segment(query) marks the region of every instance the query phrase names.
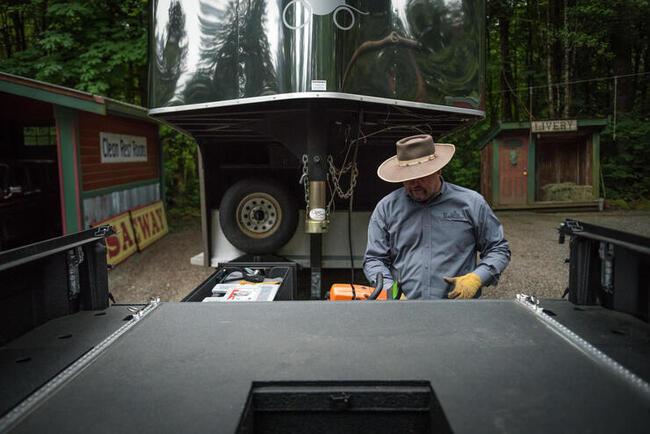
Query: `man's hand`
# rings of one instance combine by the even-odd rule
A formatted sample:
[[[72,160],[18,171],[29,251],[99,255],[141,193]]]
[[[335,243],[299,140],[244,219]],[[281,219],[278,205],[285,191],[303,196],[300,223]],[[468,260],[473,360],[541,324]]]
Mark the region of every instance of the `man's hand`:
[[[446,282],[454,285],[453,290],[448,294],[448,298],[452,299],[466,299],[473,298],[483,283],[477,274],[473,273],[468,273],[468,274],[461,276],[451,278],[447,277],[442,277]]]

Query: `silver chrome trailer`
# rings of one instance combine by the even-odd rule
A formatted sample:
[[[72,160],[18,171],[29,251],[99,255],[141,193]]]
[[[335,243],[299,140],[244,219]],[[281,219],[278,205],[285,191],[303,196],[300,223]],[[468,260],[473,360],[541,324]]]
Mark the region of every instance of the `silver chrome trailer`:
[[[374,173],[379,163],[393,153],[396,139],[425,132],[438,138],[483,116],[485,4],[483,0],[442,1],[248,0],[231,1],[153,1],[150,62],[150,115],[192,135],[199,144],[204,251],[201,263],[212,266],[245,252],[256,256],[275,252],[312,269],[312,296],[320,298],[320,267],[347,268],[352,255],[358,268],[365,248],[367,220],[377,200],[395,187],[379,181]],[[346,218],[333,210],[353,208],[351,229]],[[348,237],[352,238],[354,253],[348,251]]]

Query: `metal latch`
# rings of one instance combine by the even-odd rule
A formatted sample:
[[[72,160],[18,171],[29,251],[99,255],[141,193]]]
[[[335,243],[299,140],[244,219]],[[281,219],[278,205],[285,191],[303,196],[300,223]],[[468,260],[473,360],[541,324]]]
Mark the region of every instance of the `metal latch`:
[[[576,220],[567,219],[558,227],[559,235],[558,244],[564,244],[565,240],[565,235],[571,236],[575,233],[584,231],[580,222]]]
[[[601,260],[601,287],[606,293],[613,294],[614,292],[614,283],[613,285],[614,277],[614,245],[606,242],[601,242],[599,248],[599,256]]]
[[[543,312],[543,308],[540,305],[539,299],[534,296],[530,295],[522,294],[517,294],[516,299],[527,307],[537,312]]]
[[[68,295],[71,300],[77,297],[80,292],[79,266],[84,260],[83,247],[79,246],[72,249],[68,250],[67,254],[68,276],[68,288],[69,290]]]
[[[351,395],[344,392],[336,394],[330,395],[330,403],[332,408],[338,410],[343,410],[349,408],[351,405]]]
[[[131,314],[129,319],[135,321],[139,320],[146,314],[153,309],[157,307],[160,303],[160,297],[155,296],[151,298],[148,304],[144,306],[139,308],[134,306],[127,307],[127,309]]]
[[[116,232],[111,225],[103,225],[97,227],[94,234],[95,237],[108,237],[108,236],[116,234]]]

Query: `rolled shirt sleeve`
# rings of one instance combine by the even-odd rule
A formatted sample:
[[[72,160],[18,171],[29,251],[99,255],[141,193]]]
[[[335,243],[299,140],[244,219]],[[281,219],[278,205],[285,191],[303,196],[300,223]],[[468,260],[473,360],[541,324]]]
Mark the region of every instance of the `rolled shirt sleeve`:
[[[390,255],[389,233],[386,229],[386,224],[383,218],[383,212],[378,206],[374,211],[370,219],[368,230],[368,240],[363,265],[364,274],[371,284],[376,284],[376,277],[380,272],[383,276],[383,289],[388,289],[393,285],[394,281],[390,271],[390,266],[392,262]]]

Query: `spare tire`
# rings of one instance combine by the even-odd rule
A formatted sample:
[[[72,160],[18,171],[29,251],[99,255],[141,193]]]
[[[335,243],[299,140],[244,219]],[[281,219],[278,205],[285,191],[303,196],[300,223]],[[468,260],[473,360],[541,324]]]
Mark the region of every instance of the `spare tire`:
[[[295,200],[283,187],[272,181],[257,179],[244,179],[234,184],[227,190],[222,199],[219,210],[219,221],[223,232],[227,239],[237,248],[247,253],[254,254],[266,254],[275,252],[289,241],[295,232],[298,221],[298,210]]]

